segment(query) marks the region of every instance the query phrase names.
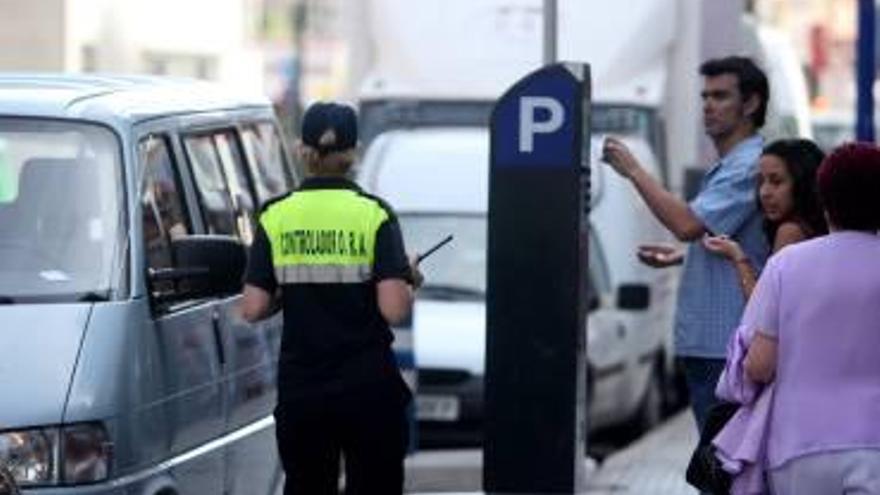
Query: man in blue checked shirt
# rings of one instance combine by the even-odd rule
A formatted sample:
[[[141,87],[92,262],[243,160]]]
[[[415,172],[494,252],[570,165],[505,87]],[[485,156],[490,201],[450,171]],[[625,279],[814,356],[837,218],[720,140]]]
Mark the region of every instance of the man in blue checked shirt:
[[[749,58],[727,57],[707,61],[699,68],[704,80],[702,94],[704,128],[720,157],[704,176],[698,195],[689,204],[668,191],[644,169],[621,141],[611,138],[605,139],[603,159],[622,176],[632,182],[655,216],[678,240],[689,243],[686,256],[674,247],[662,245],[640,245],[637,255],[643,263],[659,268],[684,263],[675,322],[676,355],[683,367],[697,424],[702,429],[708,409],[714,401],[715,386],[725,363],[726,346],[730,335],[737,325],[745,303],[736,272],[726,260],[707,251],[699,240],[706,235],[726,235],[738,241],[755,267],[762,267],[769,251],[762,230],[762,219],[756,200],[756,172],[764,141],[756,132],[764,124],[769,92],[767,77]]]

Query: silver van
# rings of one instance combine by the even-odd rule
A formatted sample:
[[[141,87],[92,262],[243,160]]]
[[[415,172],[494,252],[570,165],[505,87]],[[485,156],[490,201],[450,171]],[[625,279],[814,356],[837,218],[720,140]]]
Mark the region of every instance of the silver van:
[[[239,320],[235,309],[255,214],[266,200],[292,189],[296,180],[269,101],[232,94],[208,83],[151,77],[0,75],[0,478],[13,478],[24,493],[165,495],[182,494],[268,494],[277,492],[282,478],[274,441],[275,366],[281,333],[280,316],[252,326]]]

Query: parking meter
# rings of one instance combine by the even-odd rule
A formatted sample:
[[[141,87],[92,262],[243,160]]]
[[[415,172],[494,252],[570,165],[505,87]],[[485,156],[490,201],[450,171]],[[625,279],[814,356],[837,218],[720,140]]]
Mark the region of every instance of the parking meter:
[[[590,91],[588,66],[580,64],[556,64],[540,69],[517,82],[496,102],[491,119],[491,131],[488,256],[486,371],[486,407],[483,478],[485,491],[495,493],[576,493],[583,488],[585,434],[585,368],[588,259],[587,255],[588,165]]]

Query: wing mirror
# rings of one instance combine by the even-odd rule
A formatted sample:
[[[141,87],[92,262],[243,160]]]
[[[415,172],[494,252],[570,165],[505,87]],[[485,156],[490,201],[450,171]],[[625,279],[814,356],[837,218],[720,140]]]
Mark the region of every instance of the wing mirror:
[[[627,310],[647,310],[650,306],[651,292],[649,286],[642,284],[623,284],[618,287],[617,294],[617,308]]]
[[[167,281],[173,282],[175,289],[169,293],[155,296],[165,302],[172,300],[230,295],[241,291],[246,261],[246,251],[244,245],[235,237],[219,235],[193,235],[171,240],[174,266],[170,268],[152,270],[148,273],[150,281],[155,286]]]

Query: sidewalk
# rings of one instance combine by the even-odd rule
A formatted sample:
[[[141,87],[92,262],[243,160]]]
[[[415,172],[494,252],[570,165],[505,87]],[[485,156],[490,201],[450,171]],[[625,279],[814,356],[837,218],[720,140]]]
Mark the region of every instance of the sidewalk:
[[[665,423],[632,445],[607,458],[601,466],[588,465],[587,495],[618,495],[627,494],[650,495],[696,495],[696,491],[687,485],[683,476],[692,448],[696,443],[696,432],[690,412],[683,412],[671,418]],[[406,492],[423,495],[438,493],[480,494],[482,474],[482,452],[478,450],[460,451],[429,451],[419,453],[406,460]]]
[[[641,439],[631,446],[609,457],[590,480],[588,486],[588,494],[694,495],[698,492],[685,482],[684,473],[693,448],[697,442],[697,432],[691,413],[687,410],[671,418],[664,424]]]

